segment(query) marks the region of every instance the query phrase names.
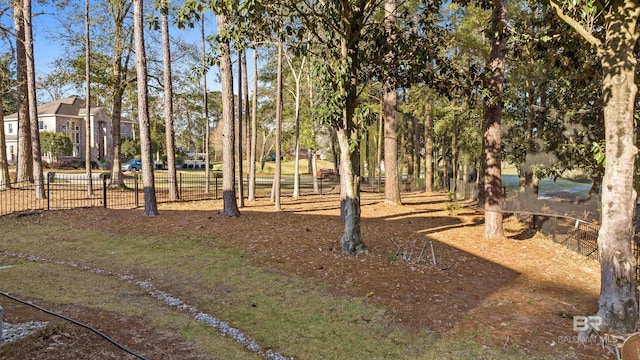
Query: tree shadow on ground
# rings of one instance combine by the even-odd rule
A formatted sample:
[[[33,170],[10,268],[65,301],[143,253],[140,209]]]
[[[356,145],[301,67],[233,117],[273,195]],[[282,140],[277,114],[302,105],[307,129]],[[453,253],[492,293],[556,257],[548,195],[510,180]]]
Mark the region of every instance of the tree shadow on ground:
[[[284,198],[282,212],[275,212],[267,200],[244,208],[239,218],[228,218],[214,215],[221,206],[220,201],[163,205],[159,217],[151,218],[139,216],[140,210],[110,210],[97,208],[47,213],[75,226],[117,235],[118,231],[135,231],[143,236],[164,237],[174,234],[178,238],[187,232],[194,232],[205,241],[213,239],[235,249],[248,259],[266,269],[325,283],[332,292],[353,297],[384,306],[389,328],[426,329],[443,333],[453,333],[485,327],[521,346],[547,351],[549,346],[546,340],[572,334],[566,320],[558,315],[564,312],[576,315],[586,315],[595,312],[594,274],[580,274],[583,264],[574,265],[563,252],[551,246],[538,244],[534,239],[491,241],[483,240],[481,219],[474,215],[447,216],[441,202],[417,195],[404,200],[407,206],[389,206],[380,201],[379,195],[368,195],[362,218],[362,235],[369,251],[368,255],[348,256],[340,253],[340,239],[344,231],[344,224],[339,218],[339,196],[319,198],[324,205],[334,201],[337,206],[319,208],[313,199],[293,200]],[[397,256],[398,247],[417,253],[424,251],[428,254],[403,260]],[[577,277],[567,281],[566,273],[574,273]],[[438,266],[432,266],[434,252]]]

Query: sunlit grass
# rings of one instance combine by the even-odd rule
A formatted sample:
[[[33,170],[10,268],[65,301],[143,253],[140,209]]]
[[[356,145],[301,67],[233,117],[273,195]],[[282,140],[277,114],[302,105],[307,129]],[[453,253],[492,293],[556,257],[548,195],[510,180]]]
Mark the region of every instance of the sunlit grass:
[[[266,347],[297,359],[525,359],[535,358],[519,350],[500,346],[484,346],[475,332],[453,338],[436,334],[426,329],[419,330],[390,329],[386,309],[368,303],[365,299],[331,295],[326,284],[312,282],[262,269],[250,263],[235,249],[225,245],[223,239],[206,238],[194,231],[186,230],[178,236],[149,236],[138,234],[80,229],[70,224],[53,223],[45,217],[0,218],[0,229],[12,229],[0,232],[0,249],[68,261],[117,273],[134,275],[139,280],[149,280],[160,289],[186,301],[200,310],[226,321]],[[3,270],[1,290],[51,303],[79,305],[144,319],[155,326],[170,330],[218,358],[241,359],[257,358],[229,339],[218,335],[214,329],[193,320],[190,315],[171,308],[147,295],[134,285],[110,277],[55,264],[39,263],[0,257],[0,265],[9,260],[17,266]],[[568,354],[554,354],[546,358],[561,359]]]

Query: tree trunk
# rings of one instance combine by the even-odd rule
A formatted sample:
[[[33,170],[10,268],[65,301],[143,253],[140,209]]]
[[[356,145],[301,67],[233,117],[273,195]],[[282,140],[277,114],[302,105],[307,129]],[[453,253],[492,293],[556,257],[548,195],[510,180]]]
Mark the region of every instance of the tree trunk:
[[[237,137],[236,142],[236,152],[238,159],[238,207],[240,208],[244,207],[244,197],[243,174],[243,108],[243,78],[242,61],[238,61],[238,120],[235,128]],[[238,51],[238,59],[244,58],[244,51]]]
[[[231,62],[230,47],[228,42],[224,41],[219,44],[220,48],[220,65],[222,96],[223,145],[223,207],[222,216],[235,217],[241,216],[236,202],[235,185],[234,132],[234,123],[233,84]],[[218,32],[225,32],[227,27],[226,18],[224,14],[216,14]]]
[[[390,75],[385,82],[383,90],[383,109],[385,121],[384,132],[384,152],[385,174],[385,203],[396,205],[401,204],[400,191],[398,180],[398,144],[395,112],[397,104],[397,88],[393,79]],[[385,26],[387,34],[387,44],[393,45],[392,29],[396,21],[396,0],[385,0],[384,8],[385,20]],[[395,56],[393,49],[387,55],[388,63],[391,64]]]
[[[433,191],[433,168],[434,170],[433,161],[433,125],[431,115],[431,104],[428,100],[425,105],[425,172],[425,192],[429,193]]]
[[[487,70],[491,73],[487,86],[490,94],[485,100],[484,126],[485,181],[484,185],[485,193],[485,224],[484,235],[486,239],[499,238],[504,238],[502,209],[503,197],[501,175],[501,132],[502,102],[504,86],[504,70],[505,64],[504,51],[506,44],[507,0],[493,0],[493,6],[490,35],[491,49]]]
[[[7,190],[11,188],[11,183],[9,175],[7,158],[6,143],[5,131],[4,126],[4,103],[0,100],[0,125],[0,146],[0,191]],[[0,84],[4,84],[7,79],[0,75]],[[0,94],[4,95],[6,91],[2,91]]]
[[[342,252],[346,254],[356,254],[366,252],[366,247],[361,237],[360,195],[359,162],[359,151],[352,151],[349,145],[349,137],[342,128],[337,131],[338,142],[341,150],[341,177],[344,179],[341,186],[344,187],[346,197],[343,204],[345,225],[344,233],[341,241],[342,247]]]
[[[312,120],[312,127],[313,147],[311,150],[311,154],[312,158],[310,158],[311,164],[311,171],[312,175],[313,187],[314,194],[319,194],[319,187],[317,175],[318,174],[317,159],[317,136],[318,126],[317,122],[314,117]],[[308,71],[309,101],[309,105],[311,109],[314,105],[314,99],[313,84],[311,78],[311,71]]]
[[[523,193],[527,191],[527,187],[531,187],[531,183],[533,179],[533,174],[531,166],[527,166],[526,162],[527,156],[532,155],[533,147],[533,132],[535,117],[535,112],[534,108],[536,95],[534,95],[535,89],[529,84],[527,94],[525,94],[527,99],[527,126],[525,134],[525,152],[523,162],[517,166],[519,178],[519,192]]]
[[[442,175],[443,183],[443,187],[446,191],[450,191],[450,184],[451,186],[450,175],[449,170],[451,166],[449,162],[449,160],[446,155],[446,151],[447,150],[443,149],[443,161],[444,165],[443,170],[443,177]]]
[[[416,129],[415,128],[413,118],[408,118],[410,119],[405,119],[407,125],[406,138],[406,143],[405,150],[406,148],[407,170],[407,180],[412,182],[415,170],[414,165],[414,157],[415,153],[414,148],[414,141]]]
[[[419,130],[419,123],[416,117],[412,116],[411,119],[414,128],[413,135],[413,150],[414,172],[414,177],[412,180],[414,184],[417,184],[420,177],[421,169],[421,157],[420,144],[421,134]]]
[[[295,153],[294,170],[294,182],[293,197],[296,198],[300,196],[300,169],[299,165],[300,139],[300,112],[301,90],[301,78],[304,67],[306,61],[306,57],[303,57],[299,72],[295,71],[293,64],[289,56],[287,54],[287,61],[294,78],[296,84],[295,97],[295,111],[294,115],[295,129],[295,142],[294,149]]]
[[[453,179],[450,191],[454,193],[454,200],[457,195],[458,167],[458,121],[457,114],[454,115],[452,130],[452,134],[451,149],[452,157],[451,155],[452,179]]]
[[[15,0],[14,5],[14,18],[16,34],[16,59],[18,127],[17,169],[16,176],[16,181],[20,182],[29,181],[33,181],[33,155],[31,150],[30,119],[28,108],[27,91],[27,75],[25,45],[25,30],[23,12],[23,0]]]
[[[249,190],[248,199],[251,203],[255,201],[256,173],[257,127],[257,103],[258,81],[258,59],[257,48],[255,45],[253,48],[253,93],[252,106],[251,129],[251,138],[249,162],[249,166],[248,173],[249,171],[248,192]]]
[[[337,137],[335,129],[332,129],[331,134],[331,148],[333,159],[333,167],[334,171],[338,176],[340,175],[340,171],[339,160],[340,156],[337,150],[337,144],[336,146]]]
[[[85,35],[86,39],[85,60],[86,99],[85,102],[86,109],[85,140],[85,171],[87,178],[87,196],[90,197],[93,191],[91,161],[91,152],[92,148],[91,139],[91,96],[90,57],[90,35],[89,0],[85,0]]]
[[[592,174],[591,179],[592,186],[591,187],[589,191],[589,197],[593,197],[594,196],[599,198],[603,180],[602,176]]]
[[[603,181],[601,209],[602,223],[598,238],[601,267],[601,289],[598,314],[603,320],[601,328],[608,332],[626,334],[635,331],[638,318],[638,303],[635,284],[635,274],[636,260],[631,248],[631,243],[634,236],[633,220],[637,194],[633,187],[635,158],[638,152],[634,124],[634,116],[637,87],[635,77],[637,62],[634,50],[639,34],[636,26],[640,12],[637,1],[628,0],[616,2],[611,11],[605,15],[607,27],[605,46],[600,52],[602,66],[604,73],[603,88],[604,102],[606,165]]]
[[[175,149],[175,132],[173,118],[173,92],[171,74],[172,74],[171,63],[170,34],[169,35],[168,17],[165,11],[168,11],[168,0],[162,0],[161,6],[165,9],[162,13],[161,23],[162,31],[163,57],[164,105],[165,135],[167,157],[169,197],[170,201],[175,201],[179,199],[176,168]]]
[[[360,194],[360,142],[361,128],[354,123],[354,112],[357,101],[357,78],[359,66],[358,57],[358,35],[347,32],[346,37],[341,40],[341,54],[344,59],[348,59],[350,65],[348,81],[342,84],[346,98],[342,114],[342,123],[337,129],[337,137],[341,152],[340,160],[341,166],[341,208],[345,226],[344,233],[341,240],[341,246],[343,254],[358,254],[367,252],[361,233]]]
[[[209,111],[208,98],[207,75],[207,69],[208,67],[206,57],[205,19],[205,11],[203,7],[201,15],[201,59],[203,72],[202,76],[203,80],[203,99],[204,121],[204,138],[203,151],[205,154],[205,193],[210,193],[210,177],[211,173],[210,168],[210,132]]]
[[[367,168],[366,164],[369,151],[368,152],[369,134],[368,129],[363,132],[360,148],[360,162],[359,160],[360,168],[360,172],[362,176],[363,179],[364,177],[366,167]]]
[[[35,199],[46,199],[40,144],[39,127],[38,121],[35,66],[32,20],[31,5],[31,0],[24,0],[24,5],[23,16],[25,32],[25,51],[26,59],[27,87],[27,93],[29,113],[29,118],[36,120],[30,121],[31,147],[33,158],[33,176],[35,187]]]
[[[275,210],[280,211],[281,209],[280,199],[281,181],[281,143],[282,121],[282,96],[283,88],[282,84],[283,50],[283,44],[281,39],[278,43],[277,76],[276,93],[276,136],[275,144],[276,148],[275,171],[273,183],[273,200],[275,204]]]
[[[112,166],[110,187],[115,188],[126,188],[122,174],[121,167],[121,132],[120,130],[122,111],[123,96],[127,86],[127,70],[130,57],[128,52],[123,65],[123,57],[125,49],[124,28],[124,21],[128,14],[131,7],[132,3],[128,1],[111,1],[110,5],[114,22],[114,52],[112,65],[113,75],[113,106],[111,115],[112,125],[111,132],[113,148],[111,162]],[[135,130],[133,129],[133,138],[135,139]],[[128,41],[131,42],[131,37]]]
[[[251,157],[250,152],[250,122],[249,118],[250,108],[249,100],[248,77],[247,59],[246,48],[242,54],[241,60],[242,72],[243,79],[242,84],[244,97],[243,101],[244,105],[244,120],[245,127],[243,137],[244,135],[245,143],[244,149],[245,151],[244,161],[248,163]],[[249,165],[247,164],[246,170],[249,171]],[[248,178],[246,174],[244,177],[246,178],[248,182]],[[243,207],[244,205],[244,199],[243,201]]]
[[[380,103],[381,109],[380,115],[378,119],[378,128],[377,147],[377,151],[376,158],[378,173],[378,177],[377,181],[378,185],[378,192],[380,192],[380,188],[382,184],[382,174],[383,152],[383,145],[384,141],[383,137],[384,133],[384,103],[382,98]]]
[[[297,83],[296,88],[295,111],[295,142],[294,149],[295,153],[294,158],[294,184],[293,197],[296,198],[300,196],[300,168],[299,164],[300,158],[300,97],[300,82],[299,77],[296,81]]]
[[[366,142],[367,150],[367,178],[370,185],[373,185],[375,182],[377,165],[376,165],[377,137],[378,139],[377,129],[378,123],[377,121],[370,124],[367,136],[367,144]]]
[[[400,191],[400,188],[403,184],[403,180],[404,168],[406,164],[406,160],[405,141],[405,134],[406,132],[403,126],[396,133],[397,139],[399,140],[398,149],[403,150],[398,152],[398,157],[396,161],[396,171],[397,177],[398,191]]]
[[[476,185],[478,194],[477,197],[477,203],[480,205],[484,205],[485,201],[485,186],[484,188],[485,172],[484,159],[481,159],[480,162],[477,167],[477,172]]]
[[[137,85],[138,101],[138,121],[140,128],[140,136],[142,167],[142,172],[144,199],[144,208],[143,215],[150,216],[154,216],[158,215],[153,168],[151,141],[150,122],[148,108],[147,71],[146,58],[144,40],[144,23],[143,25],[144,7],[143,0],[134,0],[134,23]]]

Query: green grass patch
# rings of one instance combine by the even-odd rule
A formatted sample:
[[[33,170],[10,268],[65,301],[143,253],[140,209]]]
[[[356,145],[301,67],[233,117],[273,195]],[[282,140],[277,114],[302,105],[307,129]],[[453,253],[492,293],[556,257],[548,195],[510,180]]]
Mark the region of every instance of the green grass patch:
[[[331,295],[325,284],[283,275],[255,266],[241,256],[240,252],[225,245],[223,239],[211,239],[189,230],[177,236],[150,236],[139,234],[115,234],[105,231],[78,229],[72,225],[51,222],[46,215],[42,218],[0,218],[0,229],[12,231],[0,231],[0,249],[66,261],[123,274],[133,275],[139,280],[149,279],[156,287],[184,300],[201,311],[228,322],[265,347],[297,359],[529,359],[531,355],[509,347],[483,345],[477,334],[454,338],[444,337],[427,330],[417,331],[392,328],[385,309],[368,303],[365,299]],[[135,286],[111,277],[60,265],[0,258],[0,266],[6,259],[17,263],[15,267],[3,270],[1,290],[54,303],[79,305],[145,319],[158,328],[170,330],[218,358],[251,359],[256,357],[228,338],[218,335],[216,330],[194,320],[190,315],[170,307],[152,298]],[[564,354],[554,354],[548,358],[562,359]]]

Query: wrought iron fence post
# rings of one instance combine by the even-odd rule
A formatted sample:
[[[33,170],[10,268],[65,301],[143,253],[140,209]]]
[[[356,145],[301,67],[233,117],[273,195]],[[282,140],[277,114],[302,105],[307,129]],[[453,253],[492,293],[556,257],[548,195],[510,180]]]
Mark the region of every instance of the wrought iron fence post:
[[[103,202],[105,210],[108,207],[107,202],[107,177],[105,173],[102,177],[103,179]]]
[[[179,179],[178,194],[179,198],[182,199],[182,174],[180,171],[179,175]]]
[[[582,232],[581,228],[582,228],[581,223],[578,223],[577,230],[576,238],[577,240],[577,252],[580,254],[582,254],[581,248]]]
[[[135,206],[136,208],[139,207],[139,190],[138,177],[137,172],[134,176],[135,202]]]
[[[50,172],[48,173],[47,174],[47,210],[50,210],[50,200],[51,196],[50,189],[50,184],[54,178],[55,177],[55,173]]]
[[[323,192],[323,178],[321,177],[319,178],[320,182],[320,193],[322,196]]]
[[[214,199],[218,200],[218,177],[217,173],[214,173],[215,183],[215,195]]]

